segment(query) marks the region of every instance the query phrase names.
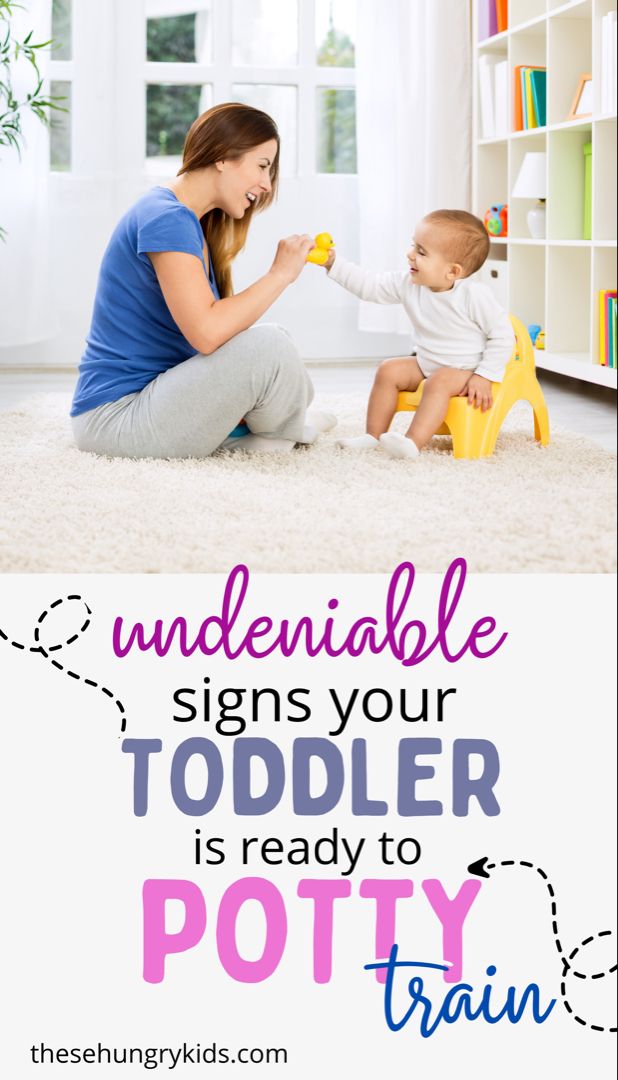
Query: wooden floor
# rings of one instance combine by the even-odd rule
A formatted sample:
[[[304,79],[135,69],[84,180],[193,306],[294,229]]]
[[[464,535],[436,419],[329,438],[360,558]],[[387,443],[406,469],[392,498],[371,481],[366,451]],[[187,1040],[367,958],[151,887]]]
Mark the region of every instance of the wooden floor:
[[[606,388],[540,371],[539,376],[547,400],[551,422],[556,428],[584,435],[609,451],[616,452],[616,392]],[[18,372],[0,370],[0,410],[12,407],[33,394],[52,392],[70,392],[75,384],[75,374],[71,372]],[[373,362],[333,361],[309,365],[313,382],[318,393],[344,393],[368,395],[375,367]]]

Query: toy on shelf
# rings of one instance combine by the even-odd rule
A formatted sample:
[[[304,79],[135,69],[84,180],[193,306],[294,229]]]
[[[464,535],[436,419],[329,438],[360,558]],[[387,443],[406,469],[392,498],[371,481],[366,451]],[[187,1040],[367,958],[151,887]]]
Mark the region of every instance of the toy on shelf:
[[[536,339],[535,344],[535,348],[538,350],[545,350],[545,331],[541,330]]]
[[[328,232],[318,234],[315,238],[315,247],[309,251],[306,261],[314,263],[318,265],[323,265],[328,261],[330,250],[335,244],[332,237]]]
[[[527,328],[533,345],[535,345],[540,334],[542,329],[539,324],[530,324]]]
[[[486,212],[483,219],[486,230],[491,237],[507,237],[508,233],[508,204],[494,204]]]

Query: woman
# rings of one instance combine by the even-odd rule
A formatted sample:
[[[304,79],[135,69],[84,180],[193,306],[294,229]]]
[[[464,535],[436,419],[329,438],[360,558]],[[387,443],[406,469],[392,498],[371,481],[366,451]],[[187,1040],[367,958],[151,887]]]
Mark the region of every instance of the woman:
[[[309,236],[293,236],[280,241],[271,270],[239,295],[232,295],[231,263],[244,245],[253,214],[268,207],[276,194],[279,166],[279,136],[275,123],[264,113],[242,104],[223,104],[210,109],[196,120],[186,138],[182,167],[175,181],[147,192],[123,217],[114,232],[102,262],[93,315],[71,413],[76,444],[82,450],[124,457],[204,457],[223,445],[248,450],[290,450],[296,442],[310,442],[334,420],[317,414],[308,424],[305,411],[314,393],[296,347],[286,331],[275,325],[252,326],[300,274],[313,243]]]

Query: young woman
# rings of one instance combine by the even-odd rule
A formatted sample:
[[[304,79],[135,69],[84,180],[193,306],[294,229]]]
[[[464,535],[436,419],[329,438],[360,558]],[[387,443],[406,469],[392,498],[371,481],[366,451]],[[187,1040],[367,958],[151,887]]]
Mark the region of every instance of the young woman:
[[[187,135],[181,171],[173,182],[151,189],[127,212],[116,227],[102,261],[92,321],[71,412],[76,445],[82,450],[125,457],[204,457],[222,445],[251,450],[289,450],[297,442],[311,442],[333,418],[305,415],[314,391],[295,345],[285,330],[273,324],[253,325],[300,273],[313,242],[309,236],[292,236],[280,241],[270,271],[239,295],[232,295],[231,264],[244,245],[253,214],[268,207],[276,194],[279,165],[279,135],[274,121],[263,112],[241,104],[218,104],[197,119]]]

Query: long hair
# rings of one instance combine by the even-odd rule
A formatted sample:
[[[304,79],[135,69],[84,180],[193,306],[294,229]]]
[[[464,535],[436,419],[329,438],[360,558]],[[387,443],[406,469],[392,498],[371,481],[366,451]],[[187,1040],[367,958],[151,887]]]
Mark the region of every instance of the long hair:
[[[271,191],[259,199],[259,212],[268,207],[276,196],[279,172],[279,154],[280,140],[276,124],[266,113],[249,106],[237,103],[224,103],[212,107],[197,118],[185,138],[182,166],[179,175],[210,166],[221,160],[237,159],[253,148],[274,139],[277,143],[277,151],[270,168]],[[219,291],[223,298],[233,294],[231,265],[235,257],[244,248],[251,221],[257,204],[253,204],[246,211],[242,219],[236,220],[217,207],[201,218],[202,230],[210,251]]]

